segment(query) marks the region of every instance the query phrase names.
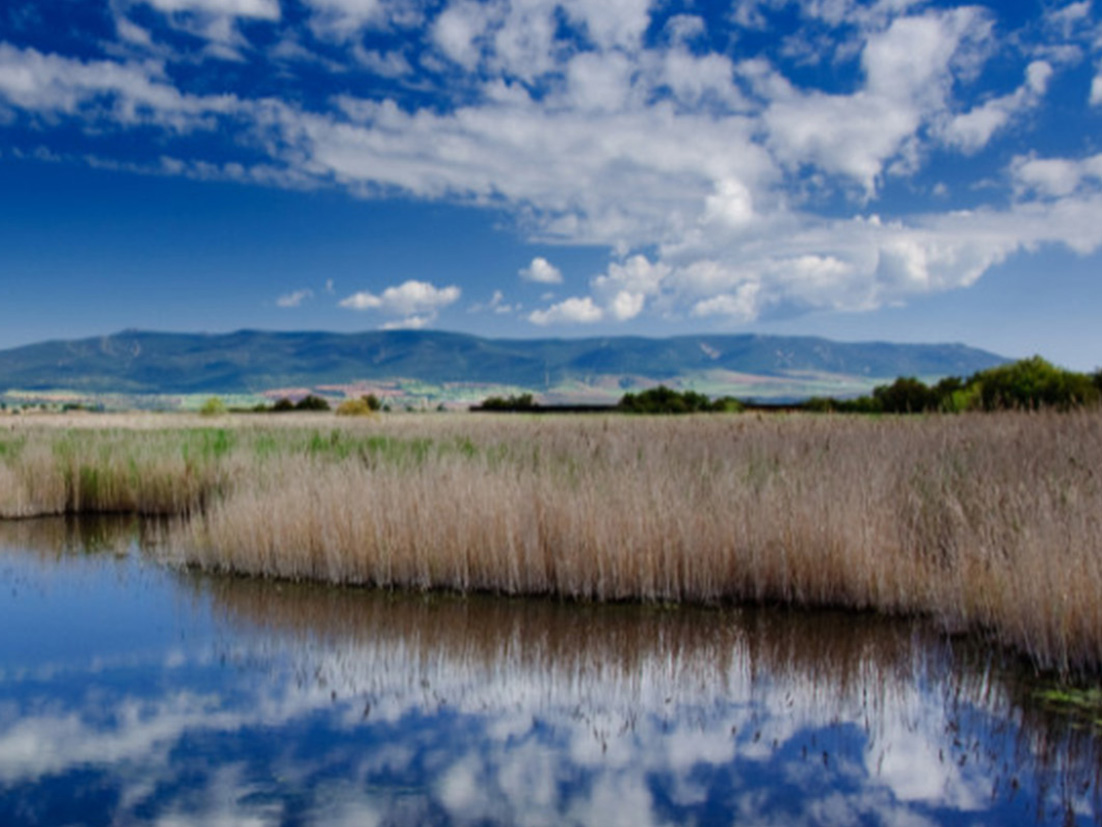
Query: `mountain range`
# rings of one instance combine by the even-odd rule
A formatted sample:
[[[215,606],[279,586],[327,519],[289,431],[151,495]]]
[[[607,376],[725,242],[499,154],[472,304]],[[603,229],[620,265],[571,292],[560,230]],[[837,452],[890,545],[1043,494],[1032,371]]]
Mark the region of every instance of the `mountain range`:
[[[128,330],[112,335],[68,341],[50,341],[0,351],[0,391],[66,389],[82,393],[162,394],[167,393],[258,393],[280,387],[314,387],[405,378],[431,384],[480,383],[548,391],[573,383],[589,384],[616,381],[623,387],[696,376],[744,376],[774,378],[848,377],[865,383],[903,376],[965,376],[1007,360],[997,355],[959,344],[842,343],[820,338],[706,334],[664,338],[627,337],[509,340],[438,331],[374,331],[358,333],[240,331],[224,334],[169,333]]]

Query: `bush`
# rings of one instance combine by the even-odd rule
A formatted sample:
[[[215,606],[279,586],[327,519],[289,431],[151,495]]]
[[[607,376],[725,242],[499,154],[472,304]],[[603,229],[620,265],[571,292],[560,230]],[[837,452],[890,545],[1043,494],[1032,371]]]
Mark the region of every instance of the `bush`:
[[[679,414],[727,410],[731,402],[736,402],[741,410],[741,403],[728,397],[713,403],[706,395],[692,391],[679,392],[663,385],[635,394],[629,393],[624,395],[617,407],[623,411],[631,413],[660,414]]]
[[[210,397],[200,406],[199,413],[203,416],[212,417],[224,415],[227,410],[225,403],[218,397]]]
[[[341,402],[336,409],[337,416],[371,416],[375,414],[376,409],[372,407],[365,397],[355,399],[348,399]]]
[[[294,406],[295,410],[302,411],[328,411],[331,409],[328,401],[321,397],[311,394],[304,397]]]
[[[1057,368],[1039,356],[1036,356],[976,373],[968,383],[979,385],[979,402],[984,410],[1013,409],[1035,409],[1050,407],[1065,410],[1083,405],[1097,403],[1101,395],[1099,389],[1090,376]]]
[[[919,413],[929,411],[958,412],[974,410],[1034,409],[1049,408],[1064,410],[1102,403],[1102,370],[1090,375],[1058,368],[1037,356],[974,373],[966,380],[956,377],[946,377],[930,388],[914,377],[902,377],[891,384],[874,388],[872,395],[846,400],[823,398],[810,399],[802,406],[807,410],[835,410],[850,413]]]
[[[531,393],[504,397],[488,397],[481,404],[482,410],[497,411],[530,411],[538,408]]]
[[[885,413],[917,413],[934,410],[939,407],[939,400],[936,391],[914,377],[901,377],[892,384],[875,388],[873,392],[873,398],[878,404],[879,410]]]
[[[295,411],[295,405],[289,398],[281,398],[273,404],[270,410],[276,413]]]

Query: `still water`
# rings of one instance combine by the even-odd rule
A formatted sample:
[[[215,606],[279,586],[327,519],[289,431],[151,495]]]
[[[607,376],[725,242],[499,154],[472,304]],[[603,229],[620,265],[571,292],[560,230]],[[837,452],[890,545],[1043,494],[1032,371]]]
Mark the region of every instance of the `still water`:
[[[562,605],[554,602],[399,595],[201,576],[156,562],[157,527],[135,522],[52,519],[0,524],[0,824],[629,824],[1089,824],[1099,822],[1097,724],[1044,710],[1034,680],[969,641],[947,639],[922,624],[833,614]]]

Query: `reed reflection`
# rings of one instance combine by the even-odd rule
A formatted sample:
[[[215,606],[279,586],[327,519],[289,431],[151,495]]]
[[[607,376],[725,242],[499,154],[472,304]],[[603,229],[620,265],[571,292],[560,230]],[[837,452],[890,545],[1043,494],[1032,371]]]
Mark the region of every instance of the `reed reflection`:
[[[1037,678],[974,640],[947,637],[925,623],[842,613],[806,613],[759,609],[697,610],[399,594],[199,577],[191,587],[208,594],[228,623],[292,645],[302,682],[363,703],[362,715],[395,721],[410,715],[439,715],[444,711],[482,717],[487,731],[512,743],[555,741],[575,764],[591,772],[634,766],[636,787],[648,776],[684,779],[724,767],[743,774],[749,765],[790,780],[786,795],[799,792],[811,807],[823,785],[838,792],[860,778],[846,799],[850,807],[877,791],[893,813],[914,806],[917,813],[1031,811],[1030,821],[1096,816],[1099,762],[1096,733],[1044,710],[1036,701]],[[472,746],[479,772],[467,776],[467,788],[494,792],[468,804],[477,818],[501,816],[490,801],[510,792],[493,782],[495,758]],[[499,771],[518,760],[501,754]]]
[[[56,520],[0,522],[0,572],[23,589],[0,610],[0,821],[15,823],[134,823],[155,820],[284,823],[716,823],[1098,823],[1098,732],[1089,717],[1057,715],[1038,700],[1044,684],[976,639],[946,636],[925,623],[846,613],[803,613],[764,608],[695,609],[396,593],[212,576],[163,568],[149,551],[165,527],[131,520]]]

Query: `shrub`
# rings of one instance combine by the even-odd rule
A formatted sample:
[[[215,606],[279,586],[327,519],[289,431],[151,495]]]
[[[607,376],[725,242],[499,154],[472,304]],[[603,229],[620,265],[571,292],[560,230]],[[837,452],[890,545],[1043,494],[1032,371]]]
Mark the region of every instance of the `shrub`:
[[[512,395],[508,397],[488,397],[481,404],[482,410],[499,411],[530,411],[538,408],[531,393],[517,395]]]
[[[295,410],[302,411],[328,411],[331,409],[328,401],[321,397],[310,394],[301,399],[294,406]]]
[[[679,392],[663,385],[636,394],[628,393],[623,396],[618,406],[620,410],[632,413],[659,414],[679,414],[725,410],[727,399],[718,401],[714,404],[706,395],[692,391]]]
[[[275,413],[288,412],[295,410],[295,405],[289,398],[281,398],[273,404],[270,410]]]
[[[337,416],[372,416],[376,409],[372,408],[366,398],[361,397],[357,399],[348,399],[341,402],[336,409]]]
[[[1065,410],[1083,405],[1098,403],[1101,393],[1090,376],[1057,368],[1039,356],[1033,357],[979,372],[970,379],[969,384],[979,385],[979,402],[984,410],[1011,409],[1035,409],[1050,407]]]
[[[914,377],[900,377],[891,385],[876,387],[873,392],[873,397],[881,411],[887,413],[918,413],[938,409],[939,401],[936,392]]]
[[[199,413],[203,416],[212,417],[224,415],[227,410],[225,403],[217,396],[206,399],[200,408]]]

